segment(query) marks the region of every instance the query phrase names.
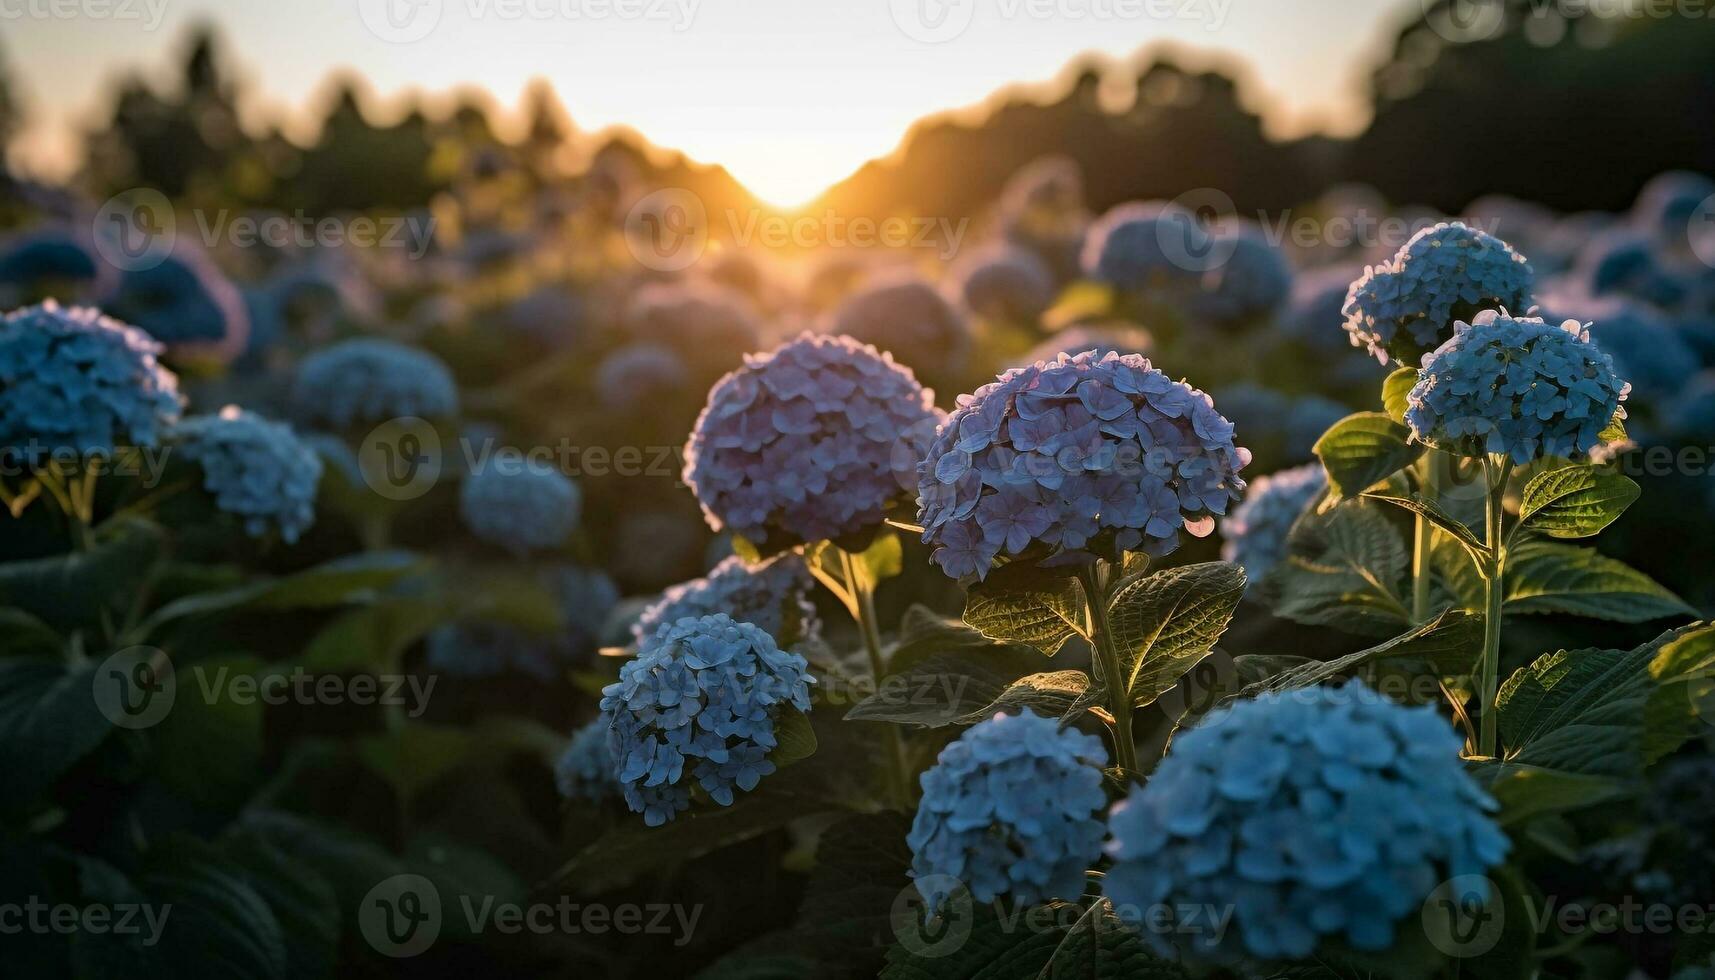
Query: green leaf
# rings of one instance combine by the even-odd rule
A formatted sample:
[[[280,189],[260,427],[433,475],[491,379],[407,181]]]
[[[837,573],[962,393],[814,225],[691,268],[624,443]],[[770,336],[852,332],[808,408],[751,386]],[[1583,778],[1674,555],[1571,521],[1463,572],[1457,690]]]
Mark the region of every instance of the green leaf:
[[[396,729],[358,739],[355,744],[357,755],[374,774],[390,786],[403,798],[410,799],[449,773],[473,760],[479,753],[479,738],[467,729],[409,722]]]
[[[1482,637],[1481,621],[1457,609],[1449,609],[1434,619],[1382,644],[1328,661],[1304,663],[1290,667],[1244,689],[1238,696],[1251,697],[1267,692],[1290,690],[1314,686],[1341,675],[1347,675],[1366,665],[1386,659],[1412,659],[1426,662],[1436,673],[1457,673],[1468,671],[1480,652]]]
[[[803,713],[788,705],[782,708],[775,725],[776,746],[769,754],[769,758],[776,766],[783,767],[810,757],[817,751],[817,739],[809,718]]]
[[[934,925],[923,924],[921,908],[914,903],[899,903],[891,920],[897,941],[887,952],[887,967],[878,975],[884,980],[952,980],[966,978],[989,980],[1037,980],[1041,977],[1077,976],[1105,980],[1180,980],[1187,975],[1176,963],[1154,957],[1144,946],[1136,931],[1117,920],[1104,900],[1091,909],[1077,904],[1056,901],[1043,905],[1012,909],[972,903],[967,892],[951,900],[961,906]]]
[[[86,550],[45,558],[0,563],[0,605],[16,607],[52,626],[65,629],[100,625],[103,611],[113,613],[129,605],[160,556],[166,538],[159,527],[146,521],[127,519],[101,526],[93,544]]]
[[[986,580],[972,585],[969,589],[963,618],[966,623],[992,639],[1025,642],[1052,657],[1068,640],[1085,635],[1083,593],[1076,579],[1056,575],[1022,563],[1003,565],[992,571]]]
[[[1029,644],[996,642],[967,627],[934,618],[924,610],[908,616],[906,635],[889,660],[894,670],[880,682],[875,692],[853,706],[845,715],[845,720],[887,722],[935,728],[959,723],[996,702],[1017,679],[1040,672],[1051,662]]]
[[[1414,462],[1425,451],[1422,446],[1410,443],[1410,430],[1386,414],[1371,412],[1351,415],[1337,423],[1318,440],[1313,448],[1327,472],[1330,485],[1341,499],[1350,499]]]
[[[297,662],[307,669],[324,672],[369,669],[384,672],[397,672],[400,659],[407,649],[437,627],[455,620],[461,614],[456,605],[431,596],[389,598],[348,611],[334,618],[312,638]]]
[[[1147,576],[1117,591],[1110,602],[1109,618],[1127,692],[1135,704],[1147,705],[1173,686],[1210,651],[1229,624],[1246,587],[1246,576],[1239,566],[1223,561],[1172,568]]]
[[[172,908],[157,945],[147,949],[144,962],[161,970],[162,975],[284,978],[287,960],[286,937],[270,906],[249,883],[247,873],[209,845],[190,839],[178,839],[151,853],[152,869],[138,879],[138,887],[152,904]]]
[[[307,866],[300,855],[286,853],[268,844],[231,838],[221,843],[220,850],[235,870],[241,871],[247,884],[265,901],[289,940],[286,945],[286,977],[293,978],[333,977],[338,967],[341,918],[338,895],[331,883],[317,869]]]
[[[1715,723],[1715,704],[1709,697],[1711,682],[1715,677],[1715,629],[1705,628],[1687,630],[1664,644],[1649,666],[1649,674],[1655,685],[1645,706],[1645,736],[1643,749],[1646,762],[1653,763],[1678,749],[1702,727]]]
[[[1065,670],[1027,675],[1013,682],[992,701],[981,708],[955,720],[959,724],[973,724],[988,719],[1001,710],[1029,708],[1039,714],[1051,717],[1065,717],[1083,700],[1091,685],[1090,675],[1080,670]]]
[[[1479,562],[1487,561],[1488,549],[1469,527],[1443,510],[1438,504],[1419,495],[1402,495],[1383,493],[1365,493],[1364,497],[1398,506],[1424,518],[1449,535]]]
[[[1340,504],[1324,512],[1303,514],[1288,535],[1288,556],[1264,578],[1260,589],[1263,600],[1281,617],[1308,625],[1330,626],[1348,633],[1379,638],[1395,635],[1410,626],[1410,611],[1401,598],[1410,557],[1403,538],[1378,504],[1361,499]]]
[[[1520,514],[1522,526],[1558,538],[1581,538],[1596,535],[1620,516],[1640,496],[1641,490],[1637,483],[1606,466],[1570,466],[1541,473],[1528,483],[1521,497]]]
[[[198,594],[170,603],[156,611],[145,624],[145,633],[177,619],[228,613],[243,609],[282,610],[328,608],[366,600],[408,575],[422,570],[426,563],[422,557],[409,552],[387,551],[366,553],[344,557],[283,578],[258,580],[228,590]]]
[[[1514,673],[1500,688],[1497,700],[1500,731],[1506,747],[1505,761],[1569,772],[1620,778],[1635,778],[1650,761],[1681,742],[1689,733],[1695,707],[1687,687],[1715,647],[1715,628],[1703,623],[1665,633],[1651,642],[1627,651],[1590,649],[1549,653]]]
[[[200,660],[177,679],[181,696],[175,699],[174,707],[151,732],[155,742],[155,770],[165,784],[197,804],[216,809],[237,809],[247,798],[262,775],[263,729],[263,703],[258,697],[234,698],[233,677],[253,677],[264,668],[264,662],[253,656],[224,656]]]
[[[0,771],[6,775],[0,782],[0,810],[15,810],[35,800],[60,776],[96,748],[113,729],[99,710],[92,690],[98,662],[86,662],[71,670],[58,661],[0,660]]]
[[[903,546],[898,534],[889,532],[877,535],[872,544],[863,552],[856,556],[863,565],[871,583],[878,583],[897,576],[903,572]]]
[[[1665,617],[1695,615],[1695,611],[1677,596],[1638,570],[1589,548],[1527,540],[1509,551],[1505,573],[1505,611],[1510,614],[1568,614],[1625,623],[1640,623]]]
[[[1396,422],[1404,424],[1406,412],[1409,406],[1408,395],[1417,382],[1420,373],[1416,368],[1402,367],[1389,374],[1383,385],[1382,399],[1387,415]]]
[[[14,608],[0,608],[0,655],[12,656],[25,655],[44,655],[57,656],[64,649],[65,639],[57,631],[37,617],[23,610]]]
[[[1473,775],[1502,806],[1497,820],[1504,826],[1520,825],[1542,816],[1568,812],[1626,797],[1630,792],[1625,783],[1611,777],[1570,772],[1492,760],[1480,760],[1472,765]]]

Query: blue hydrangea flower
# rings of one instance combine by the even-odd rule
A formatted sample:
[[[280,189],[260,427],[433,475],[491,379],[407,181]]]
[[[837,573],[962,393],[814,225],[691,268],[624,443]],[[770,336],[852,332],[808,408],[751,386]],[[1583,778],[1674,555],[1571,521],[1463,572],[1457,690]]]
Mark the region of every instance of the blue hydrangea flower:
[[[1243,495],[1244,483],[1238,474],[1251,455],[1234,444],[1234,429],[1204,393],[1168,377],[1139,355],[1097,354],[1091,351],[1009,371],[960,400],[960,406],[941,426],[919,471],[919,519],[935,560],[950,577],[983,576],[999,554],[1046,559],[1070,559],[1089,554],[1117,560],[1124,551],[1141,550],[1160,557],[1177,548],[1182,528],[1202,537],[1213,530],[1213,520]]]
[[[660,403],[660,399],[684,388],[690,382],[690,373],[682,358],[670,348],[654,343],[632,343],[615,350],[603,360],[597,371],[596,390],[602,404],[610,409],[628,412]]]
[[[285,424],[266,419],[230,405],[218,415],[189,417],[175,426],[168,435],[177,452],[202,467],[204,488],[214,497],[217,508],[240,519],[248,535],[259,538],[274,530],[292,544],[314,523],[316,497],[322,470],[321,458]]]
[[[1641,230],[1661,240],[1683,243],[1692,218],[1704,201],[1715,194],[1715,181],[1704,175],[1687,171],[1668,171],[1651,178],[1640,192],[1631,209],[1630,221]]]
[[[77,304],[94,301],[110,289],[115,279],[114,268],[100,259],[86,241],[68,230],[55,228],[41,230],[13,237],[0,245],[0,311],[50,299]]]
[[[308,355],[299,366],[290,397],[296,416],[305,422],[339,430],[403,417],[442,418],[458,414],[458,391],[450,370],[437,357],[424,351],[381,338],[358,338],[337,343]]]
[[[1454,322],[1467,319],[1488,308],[1529,309],[1534,281],[1531,266],[1504,241],[1458,222],[1445,222],[1418,232],[1389,261],[1366,269],[1363,276],[1352,283],[1343,309],[1344,324],[1354,346],[1365,347],[1385,366],[1392,358],[1408,365],[1449,338]]]
[[[1259,581],[1285,557],[1288,534],[1299,517],[1324,495],[1327,486],[1325,471],[1319,463],[1312,463],[1264,476],[1251,483],[1245,498],[1220,528],[1224,540],[1222,559],[1243,566],[1252,581]]]
[[[490,458],[489,463],[470,474],[461,485],[460,512],[466,526],[479,538],[519,555],[556,548],[564,543],[578,523],[582,496],[574,483],[560,471],[515,452],[503,451]]]
[[[650,606],[632,628],[635,640],[640,643],[667,624],[714,613],[725,613],[736,621],[756,625],[787,647],[819,633],[815,607],[809,598],[815,583],[801,556],[786,553],[754,566],[736,555],[722,560],[707,576],[669,588],[658,601]]]
[[[941,419],[930,392],[918,384],[910,369],[895,363],[892,357],[851,338],[804,335],[770,353],[747,356],[745,366],[716,383],[688,441],[685,474],[713,530],[729,529],[756,542],[811,542],[836,538],[879,525],[889,505],[902,495],[917,455],[914,445]]]
[[[1321,267],[1303,272],[1294,280],[1290,295],[1278,323],[1284,333],[1317,353],[1332,355],[1343,353],[1360,356],[1351,352],[1348,339],[1342,328],[1346,298],[1353,281],[1363,274],[1363,270],[1344,263]]]
[[[620,788],[614,773],[614,763],[609,744],[609,722],[605,716],[598,716],[577,731],[557,761],[555,767],[556,786],[561,796],[569,800],[598,804],[618,796]]]
[[[1154,347],[1154,340],[1148,331],[1140,327],[1117,325],[1076,325],[1067,327],[1052,334],[1026,354],[1023,360],[1030,363],[1055,360],[1060,354],[1073,355],[1087,351],[1095,351],[1101,357],[1110,352],[1148,356]]]
[[[101,304],[104,310],[126,322],[132,323],[176,351],[212,354],[228,360],[245,351],[250,327],[247,308],[237,287],[202,253],[180,249],[156,265],[123,272],[115,290]]]
[[[983,317],[1002,322],[1034,324],[1054,300],[1056,291],[1054,276],[1047,264],[1035,253],[1021,246],[1001,244],[975,252],[954,266],[951,277],[967,308]]]
[[[546,682],[561,677],[566,669],[588,661],[603,643],[607,622],[620,602],[618,588],[610,577],[597,570],[569,565],[552,565],[537,572],[541,586],[556,601],[564,620],[559,630],[548,636],[528,632],[511,624],[476,620],[455,623],[435,629],[426,639],[427,665],[434,671],[460,677],[493,678],[511,669]]]
[[[1210,268],[1203,272],[1197,290],[1187,301],[1188,310],[1193,316],[1223,323],[1231,323],[1268,315],[1281,306],[1291,293],[1294,279],[1292,269],[1284,254],[1254,221],[1229,221],[1216,226],[1211,237]]]
[[[761,628],[717,614],[666,624],[643,645],[637,657],[622,665],[619,682],[604,687],[600,706],[609,725],[609,746],[626,803],[633,812],[643,813],[648,826],[659,826],[690,806],[690,779],[720,805],[731,805],[736,790],[748,792],[776,768],[768,756],[777,745],[776,724],[782,710],[809,711],[811,677],[803,657],[782,651]]]
[[[911,875],[931,911],[941,907],[957,882],[963,884],[977,902],[987,904],[1007,894],[1021,907],[1056,898],[1074,900],[1084,893],[1085,873],[1099,858],[1105,831],[1100,812],[1106,801],[1101,782],[1108,755],[1100,739],[1026,710],[1016,715],[998,715],[969,728],[941,752],[936,764],[921,776],[922,798],[907,840],[913,854]]]
[[[850,338],[893,356],[901,364],[932,379],[947,379],[963,370],[971,348],[970,328],[965,318],[932,284],[907,270],[890,270],[873,276],[864,286],[845,300],[833,313],[829,333]]]
[[[1189,948],[1177,952],[1168,941],[1176,931],[1155,920],[1141,937],[1159,952],[1211,961],[1304,959],[1325,939],[1339,938],[1358,950],[1383,951],[1391,946],[1402,920],[1414,929],[1425,898],[1448,877],[1483,874],[1503,860],[1511,846],[1490,815],[1499,807],[1468,775],[1460,758],[1461,739],[1432,707],[1400,707],[1354,680],[1345,685],[1275,693],[1218,707],[1177,737],[1150,779],[1111,810],[1109,853],[1114,862],[1102,886],[1121,918],[1134,921],[1163,909],[1204,907],[1233,910],[1231,929],[1177,931]]]
[[[1112,208],[1091,224],[1084,242],[1081,260],[1085,276],[1112,285],[1126,293],[1172,299],[1183,296],[1207,269],[1202,257],[1209,256],[1214,243],[1211,234],[1190,211],[1169,202],[1128,202]]]
[[[1700,356],[1669,320],[1638,300],[1615,295],[1595,298],[1576,290],[1561,290],[1544,298],[1539,315],[1550,322],[1567,319],[1588,323],[1590,339],[1613,359],[1617,371],[1632,384],[1638,396],[1650,405],[1663,405],[1672,399],[1702,366]]]
[[[1684,300],[1688,287],[1660,261],[1654,242],[1642,233],[1620,227],[1593,237],[1579,252],[1573,273],[1585,290],[1594,296],[1625,295],[1662,307],[1673,307]]]
[[[0,451],[35,457],[58,450],[89,454],[111,454],[119,445],[152,446],[159,442],[166,428],[178,419],[183,403],[176,376],[157,361],[164,348],[142,331],[87,308],[65,309],[52,301],[15,311],[0,318]]]
[[[1704,371],[1691,380],[1673,403],[1667,414],[1671,430],[1678,437],[1688,439],[1707,439],[1715,435],[1715,371]]]
[[[1579,460],[1601,443],[1600,433],[1619,415],[1631,387],[1616,374],[1611,358],[1589,341],[1588,329],[1571,320],[1557,327],[1538,318],[1518,318],[1487,310],[1468,325],[1460,323],[1454,337],[1424,359],[1419,379],[1410,392],[1406,420],[1417,441],[1460,455],[1505,454],[1521,465],[1544,455]]]

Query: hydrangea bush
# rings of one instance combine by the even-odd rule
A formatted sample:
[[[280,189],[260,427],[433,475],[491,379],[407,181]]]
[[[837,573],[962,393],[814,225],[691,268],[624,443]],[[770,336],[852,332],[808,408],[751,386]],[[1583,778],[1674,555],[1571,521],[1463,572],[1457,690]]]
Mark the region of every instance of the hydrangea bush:
[[[577,525],[581,508],[581,495],[575,483],[555,468],[514,453],[501,453],[467,477],[461,486],[460,514],[466,526],[479,538],[518,555],[553,549],[563,545]]]
[[[729,529],[756,542],[798,543],[834,539],[875,527],[908,484],[914,441],[941,418],[930,392],[919,385],[911,371],[876,349],[849,338],[805,335],[769,353],[747,356],[745,365],[716,383],[686,445],[685,482],[692,488],[712,529]]]
[[[1100,812],[1106,803],[1101,773],[1109,758],[1099,738],[1059,726],[1058,722],[1027,709],[1015,715],[1001,714],[973,726],[941,752],[935,765],[921,776],[923,795],[907,840],[913,855],[911,875],[931,911],[942,907],[957,883],[962,883],[977,901],[987,903],[1006,895],[1024,906],[1055,898],[1076,899],[1084,892],[1085,872],[1099,856],[1105,831]]]
[[[258,538],[275,531],[290,544],[314,523],[316,496],[322,470],[321,458],[284,423],[268,420],[230,405],[217,415],[188,417],[170,430],[169,440],[178,452],[201,468],[204,488],[212,495],[219,509],[239,519],[248,535]]]
[[[768,753],[777,746],[777,727],[782,711],[809,712],[811,677],[803,657],[782,651],[762,629],[717,613],[663,625],[621,669],[619,682],[603,687],[601,707],[609,726],[609,746],[625,801],[632,811],[644,814],[648,826],[662,825],[690,806],[692,782],[718,804],[731,805],[736,791],[749,791],[776,768]]]
[[[1249,461],[1249,452],[1235,445],[1233,428],[1204,393],[1170,378],[1141,356],[1089,352],[1009,371],[960,401],[960,406],[942,425],[919,471],[919,517],[935,561],[950,577],[985,576],[997,557],[1053,559],[1087,554],[1113,559],[1136,549],[1161,557],[1178,548],[1182,529],[1204,536],[1245,490],[1239,472]]]
[[[1214,960],[1296,960],[1310,957],[1325,939],[1339,939],[1360,951],[1382,951],[1391,947],[1400,929],[1414,928],[1424,901],[1439,882],[1458,875],[1483,875],[1506,858],[1511,844],[1492,819],[1498,804],[1477,786],[1459,758],[1461,740],[1433,708],[1399,707],[1355,680],[1338,689],[1324,687],[1269,694],[1217,708],[1178,737],[1150,780],[1113,808],[1107,852],[1114,861],[1102,888],[1123,918],[1161,907],[1234,909],[1231,930],[1183,930],[1188,955]],[[1151,927],[1141,936],[1165,955],[1176,955],[1167,930]]]
[[[815,584],[802,558],[787,553],[755,565],[736,555],[722,560],[707,576],[669,588],[658,601],[648,607],[632,628],[633,636],[640,644],[664,626],[683,620],[722,612],[739,622],[754,624],[783,644],[816,636],[820,630],[815,608],[808,595]]]

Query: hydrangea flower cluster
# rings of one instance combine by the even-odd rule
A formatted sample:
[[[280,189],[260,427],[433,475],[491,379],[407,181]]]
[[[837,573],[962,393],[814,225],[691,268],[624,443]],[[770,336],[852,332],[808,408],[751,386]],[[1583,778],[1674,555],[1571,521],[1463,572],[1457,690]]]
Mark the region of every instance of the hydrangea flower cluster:
[[[1286,306],[1279,319],[1279,327],[1287,335],[1317,352],[1331,354],[1343,352],[1353,357],[1361,356],[1351,350],[1339,328],[1344,320],[1344,306],[1352,281],[1363,274],[1363,269],[1341,263],[1304,271],[1294,281]]]
[[[1206,270],[1194,257],[1208,256],[1212,241],[1209,232],[1190,211],[1169,202],[1129,202],[1112,208],[1091,224],[1084,243],[1081,261],[1086,276],[1132,293],[1164,289],[1174,294],[1188,287]]]
[[[50,301],[0,316],[0,450],[34,456],[58,450],[110,454],[120,445],[152,446],[159,441],[165,429],[178,419],[182,404],[176,376],[157,362],[163,348],[144,332],[86,308],[64,309]]]
[[[1486,310],[1469,325],[1459,323],[1455,336],[1425,358],[1419,379],[1409,394],[1406,420],[1417,440],[1439,449],[1463,455],[1505,454],[1521,465],[1545,454],[1579,460],[1601,443],[1600,434],[1622,411],[1631,387],[1616,374],[1611,358],[1588,340],[1588,329],[1571,320],[1557,327],[1538,318],[1517,318]]]
[[[1450,876],[1484,873],[1504,859],[1511,845],[1489,815],[1499,807],[1467,774],[1459,757],[1461,739],[1432,707],[1400,707],[1355,680],[1338,689],[1325,687],[1274,693],[1216,708],[1178,737],[1150,780],[1113,808],[1107,852],[1115,862],[1104,880],[1104,892],[1124,918],[1164,904],[1234,909],[1232,930],[1184,932],[1191,956],[1213,961],[1301,959],[1312,954],[1322,938],[1340,937],[1359,950],[1380,951],[1391,947],[1400,920],[1415,915],[1437,884]],[[1142,938],[1161,953],[1173,956],[1167,930],[1151,927]]]
[[[1101,740],[1026,709],[1017,715],[999,715],[971,727],[942,751],[935,765],[921,776],[923,795],[907,841],[914,854],[911,875],[930,909],[938,909],[961,882],[978,902],[987,904],[1008,893],[1021,907],[1055,898],[1074,899],[1083,894],[1086,870],[1099,858],[1104,837],[1102,771],[1109,759]]]
[[[448,367],[432,354],[380,338],[357,338],[332,345],[307,356],[299,366],[290,399],[297,417],[306,422],[338,429],[403,417],[441,418],[458,413],[458,391]]]
[[[1684,300],[1687,289],[1686,284],[1660,261],[1653,241],[1641,233],[1621,228],[1607,231],[1589,240],[1579,252],[1573,274],[1584,288],[1594,296],[1625,295],[1663,307],[1673,307]]]
[[[1218,263],[1211,257],[1212,267],[1202,273],[1199,290],[1189,299],[1189,309],[1196,316],[1228,323],[1269,314],[1285,302],[1293,287],[1293,271],[1283,252],[1270,241],[1260,226],[1251,221],[1231,221],[1216,228],[1211,240],[1212,255],[1224,255]]]
[[[560,471],[514,452],[502,452],[467,477],[461,485],[460,512],[465,524],[478,538],[519,555],[556,548],[564,543],[577,524],[581,508],[581,495],[576,485]]]
[[[756,542],[810,542],[836,538],[877,525],[909,479],[905,457],[918,458],[909,441],[941,420],[931,392],[920,386],[910,370],[876,349],[849,338],[805,335],[769,353],[747,356],[745,365],[721,379],[713,388],[689,440],[684,475],[715,531],[727,528]]]
[[[846,299],[832,316],[830,333],[851,338],[894,356],[900,363],[932,378],[943,378],[964,369],[971,341],[967,320],[931,283],[910,273],[891,271],[875,275],[863,288]]]
[[[811,677],[803,657],[780,650],[766,631],[717,613],[663,626],[621,670],[619,682],[604,687],[601,708],[609,724],[609,747],[627,805],[651,826],[659,826],[690,806],[687,773],[716,803],[731,805],[735,790],[749,791],[776,768],[767,755],[777,746],[776,723],[782,710],[809,711]]]
[[[1111,351],[1123,354],[1138,354],[1147,356],[1154,346],[1153,337],[1144,328],[1125,325],[1081,325],[1067,327],[1052,334],[1033,348],[1024,358],[1025,362],[1051,361],[1061,354],[1073,355],[1087,351],[1094,351],[1101,357]]]
[[[952,274],[966,307],[981,316],[1000,321],[1033,324],[1053,302],[1056,290],[1053,272],[1036,253],[1018,245],[999,245],[976,253],[956,266]]]
[[[690,373],[683,359],[670,348],[654,343],[632,343],[615,350],[603,360],[597,371],[596,390],[603,405],[616,410],[631,411],[654,404],[662,397],[686,386],[690,379]]]
[[[1446,340],[1455,321],[1467,319],[1487,308],[1529,309],[1535,280],[1530,265],[1504,241],[1458,222],[1444,222],[1419,231],[1387,262],[1367,268],[1363,276],[1351,284],[1343,309],[1344,326],[1355,346],[1367,348],[1385,366],[1393,359],[1409,365]]]
[[[734,555],[723,560],[707,576],[669,588],[658,601],[651,605],[632,628],[635,640],[640,643],[657,632],[664,625],[717,612],[729,615],[733,620],[758,626],[782,644],[816,635],[819,631],[815,608],[808,598],[815,584],[802,558],[793,554],[783,554],[755,566]]]
[[[103,301],[102,307],[117,317],[140,328],[172,348],[189,347],[231,358],[242,352],[248,342],[249,326],[248,310],[237,287],[203,253],[180,251],[152,266],[123,272],[115,291]]]
[[[170,430],[169,438],[181,455],[202,467],[204,488],[213,496],[219,509],[240,519],[248,536],[261,537],[275,529],[285,541],[293,544],[314,522],[317,491],[322,471],[321,458],[285,424],[269,420],[230,405],[218,415],[189,417]]]
[[[1010,371],[966,397],[939,430],[924,462],[919,464],[919,519],[935,560],[950,577],[983,576],[1001,553],[1053,559],[1090,554],[1117,560],[1124,551],[1142,550],[1159,557],[1177,549],[1182,527],[1201,537],[1213,530],[1213,518],[1242,496],[1245,484],[1238,474],[1251,455],[1234,444],[1234,429],[1205,394],[1160,372],[1143,356],[1086,352]]]
[[[1589,339],[1613,359],[1616,368],[1634,387],[1636,394],[1653,405],[1668,403],[1702,367],[1702,358],[1671,322],[1640,301],[1618,296],[1591,298],[1568,296],[1545,300],[1540,315],[1549,320],[1573,319],[1590,323]]]
[[[1322,497],[1327,488],[1326,473],[1318,462],[1263,476],[1251,484],[1245,499],[1220,526],[1224,541],[1222,559],[1242,566],[1252,581],[1259,581],[1285,557],[1288,534],[1300,515]]]
[[[723,287],[664,282],[649,284],[638,290],[627,309],[628,335],[637,340],[664,345],[693,360],[734,359],[737,353],[756,349],[760,333],[760,327],[748,301],[736,291]]]
[[[576,731],[555,765],[556,787],[565,799],[599,804],[618,795],[619,785],[614,775],[614,766],[608,738],[609,721],[605,716],[599,716]]]
[[[598,570],[569,565],[553,565],[539,572],[542,587],[554,598],[565,620],[561,630],[550,636],[533,634],[506,623],[477,621],[459,622],[436,628],[426,640],[427,663],[433,671],[461,677],[492,677],[513,670],[547,682],[561,676],[566,669],[588,660],[600,646],[607,621],[619,604],[619,591],[612,579]]]
[[[111,288],[116,278],[116,270],[98,257],[85,241],[67,230],[54,228],[17,236],[0,245],[0,311],[53,298],[63,301],[92,302]]]

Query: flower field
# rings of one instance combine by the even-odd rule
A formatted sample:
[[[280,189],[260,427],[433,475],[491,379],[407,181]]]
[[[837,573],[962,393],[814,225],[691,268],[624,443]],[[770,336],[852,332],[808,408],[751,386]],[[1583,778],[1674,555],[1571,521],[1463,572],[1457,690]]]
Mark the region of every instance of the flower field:
[[[723,233],[713,192],[614,153],[571,173],[545,165],[536,141],[478,138],[480,113],[434,122],[424,158],[446,180],[421,208],[393,207],[385,130],[348,121],[373,163],[304,154],[289,168],[263,143],[221,158],[222,189],[0,184],[0,931],[7,977],[973,977],[1704,978],[1715,976],[1715,791],[1715,575],[1715,220],[1715,179],[1667,169],[1619,209],[1552,208],[1500,193],[1437,210],[1345,182],[1276,209],[1239,209],[1245,187],[1110,199],[1069,147],[1037,146],[937,248],[746,245]],[[319,166],[376,200],[324,209],[347,240],[211,237],[208,217],[256,169],[315,188]],[[258,206],[221,218],[293,227],[291,213]]]

